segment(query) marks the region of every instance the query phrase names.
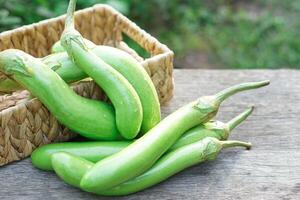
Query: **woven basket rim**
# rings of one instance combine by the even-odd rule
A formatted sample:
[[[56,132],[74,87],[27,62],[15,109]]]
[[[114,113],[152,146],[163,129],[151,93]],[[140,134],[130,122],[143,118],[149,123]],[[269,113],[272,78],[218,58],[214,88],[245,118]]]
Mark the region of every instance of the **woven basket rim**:
[[[105,9],[113,14],[117,15],[122,18],[125,22],[127,22],[129,26],[131,26],[144,37],[152,42],[156,42],[154,44],[160,48],[162,53],[156,55],[150,56],[151,57],[145,59],[144,62],[147,62],[147,60],[162,54],[165,56],[174,56],[174,52],[168,48],[165,44],[162,43],[150,34],[141,28],[135,23],[111,6],[106,4],[102,4],[101,3],[93,5],[93,6],[78,10],[75,12],[75,16],[86,12],[92,11],[95,9]],[[44,25],[46,25],[50,22],[63,21],[65,21],[66,15],[67,14],[63,14],[56,17],[39,21],[31,24],[23,25],[14,29],[5,31],[0,33],[0,39],[11,34],[15,32],[20,32],[24,30],[29,29],[33,27]],[[149,53],[150,53],[146,48],[128,34],[127,34],[130,38],[136,42],[145,50]]]

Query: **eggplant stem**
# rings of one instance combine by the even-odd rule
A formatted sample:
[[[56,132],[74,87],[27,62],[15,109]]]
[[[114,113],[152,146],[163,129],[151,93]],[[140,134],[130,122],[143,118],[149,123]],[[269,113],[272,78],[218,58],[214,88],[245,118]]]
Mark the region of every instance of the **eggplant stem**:
[[[74,17],[74,13],[76,8],[76,4],[77,0],[70,0],[68,7],[67,12],[65,23],[65,30],[75,29],[75,25],[74,21],[75,21]]]
[[[256,82],[252,82],[244,83],[236,85],[233,86],[228,88],[221,91],[215,95],[216,100],[220,103],[222,102],[229,97],[239,92],[247,90],[259,88],[264,86],[269,85],[270,81],[269,80],[265,80],[265,81]]]
[[[249,150],[252,146],[252,144],[248,142],[245,142],[233,140],[228,140],[230,141],[220,141],[222,145],[223,148],[238,147],[236,146],[244,147]]]
[[[246,120],[249,115],[253,112],[254,108],[254,106],[252,106],[237,116],[232,119],[228,122],[226,124],[228,127],[229,131],[231,131],[239,125],[244,121]]]

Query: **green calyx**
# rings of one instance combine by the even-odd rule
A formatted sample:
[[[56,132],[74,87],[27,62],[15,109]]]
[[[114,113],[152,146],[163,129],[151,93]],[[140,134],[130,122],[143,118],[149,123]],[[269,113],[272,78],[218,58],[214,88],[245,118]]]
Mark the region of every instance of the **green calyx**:
[[[25,76],[32,76],[32,71],[29,64],[28,66],[26,63],[26,60],[21,51],[13,49],[9,49],[9,50],[2,51],[0,54],[0,70],[8,76],[18,75]]]
[[[74,43],[78,45],[83,49],[87,51],[88,49],[84,42],[82,37],[79,32],[78,32],[75,30],[71,32],[67,32],[62,35],[61,39],[61,43],[64,48],[68,53],[69,55],[71,54],[72,56],[72,51],[71,49]],[[73,60],[75,59],[73,58],[75,57],[71,56]]]
[[[239,125],[244,121],[246,120],[249,115],[253,112],[254,108],[254,106],[251,106],[251,107],[247,109],[243,112],[226,123],[225,123],[218,121],[212,120],[204,124],[204,126],[206,130],[210,130],[214,132],[222,138],[222,140],[227,140],[231,131]]]
[[[222,148],[222,145],[218,139],[210,137],[206,137],[208,138],[205,138],[201,141],[203,145],[202,154],[199,156],[201,156],[203,160],[212,160],[216,159],[217,155],[218,155]]]
[[[203,159],[204,160],[212,160],[216,159],[216,158],[219,153],[223,148],[238,147],[245,147],[246,149],[250,149],[252,145],[251,143],[233,140],[226,141],[222,141],[212,137],[208,137],[199,142],[203,143],[202,144],[201,155],[200,155]]]
[[[214,96],[203,96],[198,99],[196,105],[195,104],[194,108],[197,109],[204,114],[210,113],[214,113],[217,112],[220,105],[220,103],[216,101],[215,100]]]
[[[228,128],[227,123],[224,123],[220,121],[211,120],[208,122],[203,124],[205,130],[208,130],[212,131],[217,135],[223,140],[226,140],[229,136],[230,132]]]

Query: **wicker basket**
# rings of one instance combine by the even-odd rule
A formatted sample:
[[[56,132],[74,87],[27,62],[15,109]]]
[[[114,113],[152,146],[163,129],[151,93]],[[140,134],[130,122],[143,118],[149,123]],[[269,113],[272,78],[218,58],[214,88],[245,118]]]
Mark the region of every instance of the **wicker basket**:
[[[135,24],[109,6],[103,5],[96,5],[96,6],[76,12],[76,27],[84,37],[89,39],[98,44],[114,46],[128,52],[136,58],[142,64],[149,74],[156,87],[161,103],[168,101],[172,97],[173,87],[173,80],[172,76],[173,64],[173,52],[150,35],[141,29]],[[29,155],[38,146],[55,141],[63,141],[67,140],[74,135],[58,122],[41,103],[36,99],[28,99],[29,94],[26,90],[12,94],[0,96],[0,118],[1,122],[0,133],[0,166],[13,161],[19,160]],[[25,51],[36,57],[42,57],[49,54],[51,46],[59,39],[64,27],[64,16],[47,20],[0,34],[0,50],[12,48],[20,49]],[[105,95],[92,81],[84,81],[73,86],[74,90],[79,94],[86,97],[96,99],[103,99]],[[126,34],[148,52],[150,53],[151,57],[146,59],[142,58],[122,41],[122,34]],[[0,74],[0,79],[6,79],[5,75]]]

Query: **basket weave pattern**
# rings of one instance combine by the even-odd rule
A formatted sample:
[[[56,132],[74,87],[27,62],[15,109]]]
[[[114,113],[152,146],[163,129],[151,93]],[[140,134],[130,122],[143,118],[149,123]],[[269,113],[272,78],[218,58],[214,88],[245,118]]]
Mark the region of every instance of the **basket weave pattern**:
[[[173,91],[173,80],[172,76],[173,64],[173,52],[154,38],[141,29],[135,24],[109,6],[101,5],[96,6],[76,12],[76,29],[86,38],[97,44],[110,45],[121,49],[129,53],[137,59],[143,66],[150,76],[157,90],[161,103],[165,103],[172,97]],[[35,98],[28,98],[30,94],[26,91],[21,91],[13,94],[0,96],[0,166],[8,163],[28,156],[38,146],[55,141],[66,141],[75,135],[57,121],[43,105],[40,101]],[[36,57],[42,57],[48,55],[53,44],[59,40],[64,27],[64,16],[55,18],[6,32],[0,34],[0,51],[11,48],[20,49]],[[80,95],[88,98],[99,99],[104,99],[105,95],[101,89],[92,81],[83,81],[73,86],[73,89]],[[122,34],[125,34],[135,41],[148,52],[151,56],[145,59],[141,57],[122,40]],[[5,75],[0,73],[0,79],[7,79]]]

